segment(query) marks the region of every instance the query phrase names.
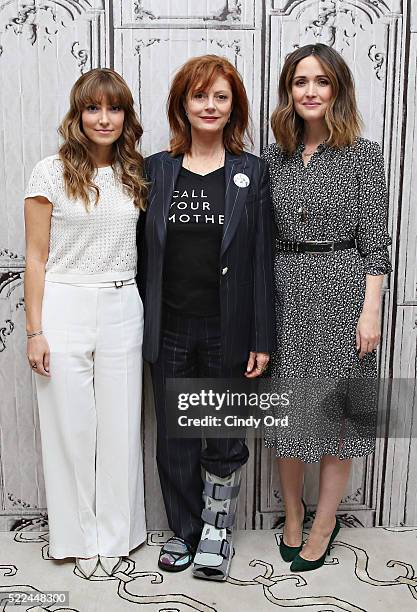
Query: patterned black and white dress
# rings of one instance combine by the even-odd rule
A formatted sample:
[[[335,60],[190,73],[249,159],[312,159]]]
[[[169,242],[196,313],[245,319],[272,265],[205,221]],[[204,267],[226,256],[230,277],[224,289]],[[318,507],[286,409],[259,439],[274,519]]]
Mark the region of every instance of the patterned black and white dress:
[[[285,155],[277,144],[272,144],[264,150],[263,157],[269,165],[277,238],[289,241],[333,240],[338,241],[356,237],[358,247],[327,254],[305,254],[274,252],[274,268],[278,347],[271,359],[271,379],[273,390],[290,391],[290,405],[281,409],[280,416],[288,414],[288,428],[270,427],[265,432],[266,446],[275,446],[277,456],[296,457],[307,462],[319,461],[323,455],[331,454],[343,458],[367,455],[375,449],[376,386],[377,368],[375,353],[369,353],[360,361],[356,348],[356,327],[362,308],[365,292],[366,274],[381,275],[391,271],[388,249],[390,239],[387,230],[387,197],[382,153],[378,144],[361,138],[353,145],[339,150],[321,144],[305,167],[302,158],[303,144],[290,156]]]

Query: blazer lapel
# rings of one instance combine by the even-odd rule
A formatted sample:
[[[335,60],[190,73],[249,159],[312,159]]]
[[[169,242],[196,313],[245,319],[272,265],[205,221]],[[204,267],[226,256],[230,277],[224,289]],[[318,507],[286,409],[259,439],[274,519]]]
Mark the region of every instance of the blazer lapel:
[[[183,155],[173,157],[168,153],[162,158],[161,169],[161,174],[160,178],[156,180],[156,187],[159,192],[156,197],[160,205],[155,208],[155,220],[157,228],[157,233],[159,237],[161,244],[165,243],[167,229],[167,225],[170,206],[172,202],[172,197],[175,186],[182,164]]]
[[[236,185],[234,181],[234,176],[239,173],[245,173],[246,167],[246,157],[244,153],[239,156],[226,152],[225,167],[225,220],[223,230],[223,236],[221,246],[221,256],[227,250],[232,240],[240,219],[246,199],[248,191],[248,187],[241,188]]]

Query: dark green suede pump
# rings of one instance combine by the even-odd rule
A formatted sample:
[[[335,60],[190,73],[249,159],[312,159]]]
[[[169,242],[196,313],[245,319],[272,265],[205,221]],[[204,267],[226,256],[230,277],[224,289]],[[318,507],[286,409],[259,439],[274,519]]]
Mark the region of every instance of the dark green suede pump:
[[[286,562],[291,562],[298,554],[302,550],[303,541],[300,546],[293,547],[286,545],[283,539],[283,534],[280,540],[279,548],[282,559]],[[304,515],[303,519],[302,524],[304,524],[307,518],[307,509],[304,501],[302,498],[302,502],[304,510]]]
[[[325,561],[326,555],[330,553],[331,545],[336,537],[340,529],[340,522],[336,516],[336,523],[334,528],[330,537],[329,543],[325,552],[321,557],[315,560],[307,560],[303,558],[298,554],[291,563],[290,570],[296,572],[310,571],[311,570],[317,569],[323,565]]]

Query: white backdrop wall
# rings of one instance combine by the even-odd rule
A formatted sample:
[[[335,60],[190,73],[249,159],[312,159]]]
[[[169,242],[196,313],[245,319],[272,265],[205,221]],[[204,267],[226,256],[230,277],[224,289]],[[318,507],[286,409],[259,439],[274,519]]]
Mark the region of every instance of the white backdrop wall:
[[[413,0],[127,0],[24,0],[0,0],[0,419],[0,529],[34,529],[45,524],[45,500],[36,403],[30,371],[25,358],[24,307],[22,283],[24,270],[23,191],[32,167],[41,158],[56,151],[58,144],[57,127],[66,110],[70,87],[81,74],[93,67],[110,66],[122,73],[132,90],[145,131],[142,146],[145,155],[167,147],[168,135],[164,109],[169,82],[177,67],[191,56],[211,52],[228,57],[243,75],[251,103],[256,153],[272,140],[267,121],[275,104],[278,75],[286,54],[299,45],[320,41],[338,48],[351,67],[357,84],[359,104],[366,126],[364,135],[381,143],[385,156],[390,198],[390,225],[394,273],[385,285],[383,301],[383,335],[380,353],[380,377],[410,379],[405,393],[393,395],[374,457],[355,462],[349,487],[341,507],[346,525],[417,525],[417,448],[413,435],[413,414],[416,407],[417,283],[417,219],[415,190],[417,171],[414,161],[417,150],[417,3]],[[240,527],[273,527],[282,508],[275,460],[259,441],[250,441],[251,458],[246,471],[239,512]],[[155,530],[166,526],[155,462],[155,430],[151,394],[147,385],[144,419],[145,473],[148,527]],[[317,466],[309,466],[305,494],[311,509],[316,503]],[[390,436],[393,422],[401,422],[401,438]]]

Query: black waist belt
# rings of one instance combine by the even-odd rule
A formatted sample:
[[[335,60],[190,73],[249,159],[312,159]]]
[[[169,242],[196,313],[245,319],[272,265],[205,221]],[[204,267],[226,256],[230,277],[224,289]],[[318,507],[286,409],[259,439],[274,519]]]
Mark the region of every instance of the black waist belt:
[[[357,248],[357,242],[355,238],[345,240],[336,242],[337,241],[314,241],[292,242],[278,239],[276,242],[277,250],[282,252],[295,253],[308,253],[312,254],[321,253],[333,253],[334,251],[355,248]]]

